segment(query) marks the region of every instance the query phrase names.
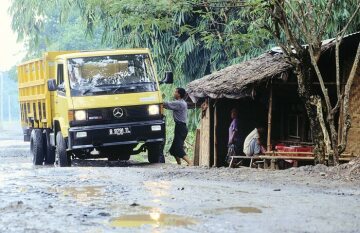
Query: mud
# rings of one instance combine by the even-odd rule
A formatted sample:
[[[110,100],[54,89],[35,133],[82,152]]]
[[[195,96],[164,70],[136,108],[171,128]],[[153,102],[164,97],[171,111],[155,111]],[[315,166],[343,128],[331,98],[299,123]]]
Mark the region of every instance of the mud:
[[[168,226],[185,227],[185,226],[197,224],[198,222],[192,218],[181,216],[180,215],[164,214],[160,212],[152,212],[148,214],[136,215],[125,215],[120,217],[114,218],[110,220],[110,226],[122,228],[134,228],[141,227],[146,225],[150,225],[154,227],[154,228],[159,227]]]
[[[360,181],[353,172],[356,165],[351,164],[336,168],[329,168],[319,165],[279,171],[262,170],[245,168],[232,169],[226,168],[211,168],[178,166],[174,164],[151,165],[134,161],[126,162],[109,162],[105,160],[75,161],[72,168],[62,168],[50,166],[32,166],[27,143],[22,142],[19,134],[2,133],[0,137],[0,232],[42,232],[57,233],[86,232],[91,233],[114,232],[272,232],[358,232],[360,228]]]

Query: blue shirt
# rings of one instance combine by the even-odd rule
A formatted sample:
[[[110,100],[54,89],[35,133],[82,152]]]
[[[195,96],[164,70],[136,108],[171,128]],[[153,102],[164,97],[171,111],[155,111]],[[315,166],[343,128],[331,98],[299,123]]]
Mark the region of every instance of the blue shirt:
[[[185,101],[182,99],[178,100],[168,102],[164,102],[164,108],[167,109],[172,110],[173,112],[173,117],[175,122],[181,122],[186,124],[187,122],[187,106],[188,108],[186,101]]]

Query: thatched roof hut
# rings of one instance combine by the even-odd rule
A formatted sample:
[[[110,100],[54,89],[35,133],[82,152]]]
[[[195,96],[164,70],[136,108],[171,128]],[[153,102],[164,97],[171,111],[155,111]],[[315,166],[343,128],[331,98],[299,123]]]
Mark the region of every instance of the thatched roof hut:
[[[275,47],[270,51],[260,56],[241,63],[230,66],[199,79],[193,81],[187,85],[187,91],[191,99],[195,102],[199,98],[209,97],[213,99],[227,98],[232,99],[238,99],[253,95],[252,94],[252,89],[262,83],[266,83],[271,79],[286,79],[288,73],[292,70],[292,66],[286,61],[279,47]],[[335,40],[333,37],[332,39],[324,40],[322,45],[323,53],[335,47]],[[348,40],[353,40],[358,41],[360,36],[360,31],[346,36],[343,40],[343,43],[347,43]]]
[[[293,73],[293,68],[286,60],[280,48],[274,48],[268,52],[247,61],[227,67],[188,84],[187,91],[193,102],[201,103],[202,113],[196,139],[195,158],[196,164],[208,166],[223,166],[227,154],[228,138],[228,129],[231,122],[230,113],[232,109],[236,108],[238,112],[241,141],[258,125],[265,126],[267,130],[266,143],[268,153],[273,153],[275,146],[282,144],[292,147],[299,147],[304,148],[313,144],[310,126],[304,106],[298,94],[296,77]],[[353,120],[348,139],[349,143],[346,154],[360,156],[360,145],[358,141],[360,130],[360,96],[360,66],[351,91],[350,110]],[[319,61],[319,68],[323,75],[325,85],[332,99],[336,99],[335,54],[335,39],[329,39],[322,42],[322,54]],[[344,38],[340,47],[341,74],[342,84],[346,81],[355,57],[356,49],[360,41],[360,31]],[[319,84],[314,76],[314,86],[313,90],[316,94],[321,92]]]
[[[251,95],[253,87],[258,85],[260,83],[267,82],[270,78],[280,79],[284,78],[284,74],[291,70],[291,65],[286,62],[282,54],[269,52],[262,55],[256,58],[246,61],[242,63],[233,65],[187,84],[187,92],[194,102],[198,98],[210,97],[214,99],[223,98],[239,99]]]

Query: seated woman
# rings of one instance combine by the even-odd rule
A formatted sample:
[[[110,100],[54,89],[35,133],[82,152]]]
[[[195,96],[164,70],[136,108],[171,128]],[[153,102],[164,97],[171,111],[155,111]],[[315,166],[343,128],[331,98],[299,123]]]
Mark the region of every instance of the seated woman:
[[[264,130],[262,127],[257,127],[247,136],[244,142],[244,144],[243,151],[246,156],[252,156],[261,154],[265,152],[265,149],[262,145],[261,140],[262,142],[262,137]]]

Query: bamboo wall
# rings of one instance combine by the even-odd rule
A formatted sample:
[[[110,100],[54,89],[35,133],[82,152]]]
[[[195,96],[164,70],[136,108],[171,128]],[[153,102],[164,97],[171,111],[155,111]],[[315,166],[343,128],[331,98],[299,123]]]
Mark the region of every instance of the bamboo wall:
[[[358,67],[358,68],[354,82],[352,88],[350,99],[350,103],[351,123],[351,127],[349,131],[348,138],[348,142],[347,151],[348,153],[352,153],[356,156],[360,156],[360,67]]]

